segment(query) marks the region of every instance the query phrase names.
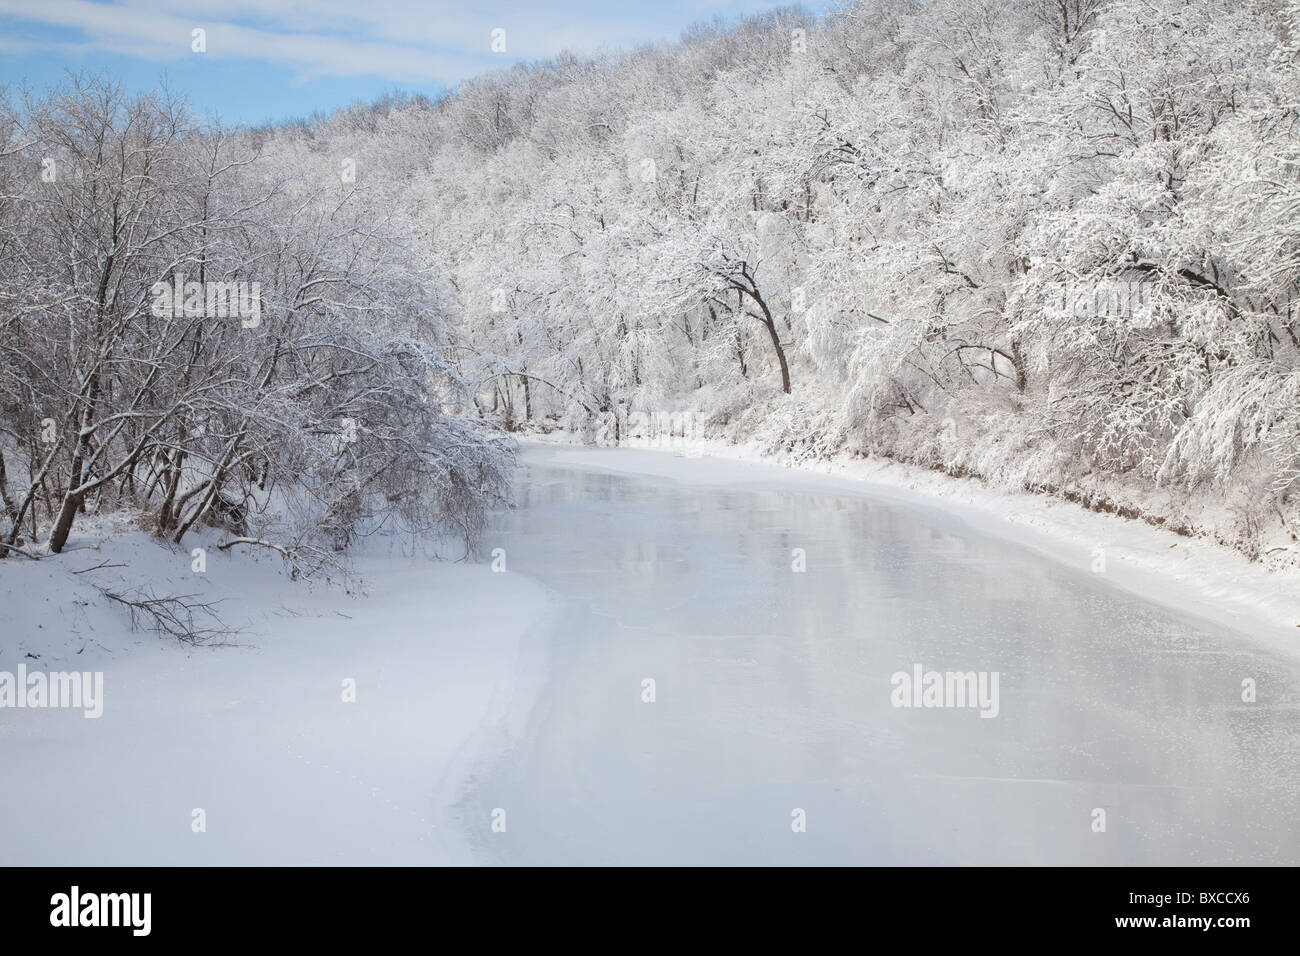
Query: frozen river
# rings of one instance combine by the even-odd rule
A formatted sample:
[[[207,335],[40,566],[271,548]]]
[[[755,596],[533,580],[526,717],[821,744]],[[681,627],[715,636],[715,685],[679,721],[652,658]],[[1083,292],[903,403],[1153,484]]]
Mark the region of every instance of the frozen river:
[[[505,754],[479,768],[458,810],[484,861],[514,863],[1157,864],[1300,863],[1300,666],[1242,635],[1141,599],[1088,572],[978,533],[951,515],[752,471],[752,480],[691,479],[696,462],[682,461],[675,477],[637,475],[626,463],[653,453],[530,447],[517,481],[517,506],[487,534],[483,550],[502,548],[509,573],[532,577],[551,591],[560,611],[539,650],[545,680]],[[919,672],[973,673],[986,693],[982,706],[894,706],[927,701],[895,677]],[[959,705],[950,680],[929,703]],[[506,832],[491,832],[485,824],[499,808]],[[1242,700],[1246,680],[1255,682],[1256,701]]]

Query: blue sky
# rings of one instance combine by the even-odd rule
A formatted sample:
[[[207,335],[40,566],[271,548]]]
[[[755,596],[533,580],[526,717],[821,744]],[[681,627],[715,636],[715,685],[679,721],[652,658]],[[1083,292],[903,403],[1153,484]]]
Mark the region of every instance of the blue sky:
[[[152,88],[164,77],[172,89],[186,94],[199,113],[218,115],[228,123],[256,123],[308,115],[397,90],[437,94],[468,77],[516,62],[548,57],[567,49],[580,53],[628,48],[642,42],[675,39],[691,24],[720,16],[728,21],[784,4],[759,0],[560,0],[544,3],[509,0],[479,4],[438,0],[11,0],[0,0],[0,83],[15,88],[25,81],[37,90],[56,83],[70,70],[107,71],[134,89]],[[494,30],[503,30],[504,52],[492,50]],[[204,30],[205,52],[195,52],[195,29]],[[803,2],[806,9],[820,13],[829,2]]]

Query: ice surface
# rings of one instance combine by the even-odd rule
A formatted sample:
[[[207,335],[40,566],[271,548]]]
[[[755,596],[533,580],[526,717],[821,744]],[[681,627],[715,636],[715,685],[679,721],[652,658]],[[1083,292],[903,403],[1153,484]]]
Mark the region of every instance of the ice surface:
[[[519,483],[519,509],[501,521],[487,545],[506,549],[512,570],[535,577],[564,598],[567,611],[551,648],[550,680],[520,744],[479,776],[461,812],[489,859],[519,863],[1199,864],[1300,862],[1295,803],[1300,783],[1297,664],[1240,633],[1141,600],[1098,577],[979,533],[941,511],[811,490],[750,470],[754,484],[736,484],[736,465],[635,452],[549,448],[530,450]],[[891,675],[920,663],[927,669],[1000,673],[1000,713],[990,720],[969,709],[904,709],[891,706]],[[485,825],[492,807],[508,809],[508,831],[491,833]],[[1241,700],[1246,677],[1257,682],[1257,702]],[[807,571],[792,571],[794,548],[806,550]],[[656,701],[642,702],[643,679],[655,680]],[[791,829],[795,809],[806,811],[806,833]]]

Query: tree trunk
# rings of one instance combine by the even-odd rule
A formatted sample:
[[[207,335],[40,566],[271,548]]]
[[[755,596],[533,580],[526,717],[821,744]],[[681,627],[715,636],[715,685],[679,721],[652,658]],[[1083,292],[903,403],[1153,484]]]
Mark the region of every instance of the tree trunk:
[[[774,322],[769,318],[764,323],[768,331],[779,362],[782,381],[782,389],[784,393],[789,394],[791,390],[791,384],[787,360],[780,342],[779,335]]]
[[[763,297],[755,287],[741,290],[746,294],[758,305],[762,312],[761,320],[767,329],[775,352],[779,362],[782,380],[782,389],[784,393],[789,394],[791,390],[791,384],[787,360],[780,341],[776,323]]]
[[[85,433],[92,421],[94,405],[98,391],[98,375],[92,377],[88,387],[87,405],[81,417],[80,429],[76,440],[67,489],[65,493],[49,539],[50,550],[54,553],[60,553],[67,540],[82,497],[77,491],[82,481],[82,472],[88,440]]]
[[[9,494],[8,489],[5,460],[2,451],[0,451],[0,500],[3,504],[6,514],[9,518],[15,530],[18,526],[20,519],[18,511]],[[0,560],[8,556],[8,549],[0,546]]]
[[[1016,385],[1018,392],[1024,393],[1027,383],[1027,374],[1025,370],[1025,365],[1018,341],[1011,342],[1011,352],[1013,361],[1013,365],[1016,373]]]
[[[61,506],[49,538],[49,548],[54,553],[60,553],[66,543],[78,506],[80,496],[74,494],[71,486],[63,497]]]

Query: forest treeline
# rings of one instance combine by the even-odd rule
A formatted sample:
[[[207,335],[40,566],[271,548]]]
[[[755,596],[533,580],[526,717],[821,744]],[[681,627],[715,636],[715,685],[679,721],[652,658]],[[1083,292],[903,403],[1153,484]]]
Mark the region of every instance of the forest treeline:
[[[782,455],[878,454],[1207,531],[1256,558],[1294,562],[1300,473],[1300,0],[859,0],[818,19],[796,9],[692,29],[680,41],[597,58],[569,56],[482,76],[439,100],[391,98],[301,122],[233,132],[194,123],[161,94],[129,102],[104,81],[83,81],[15,105],[0,121],[0,375],[8,539],[60,543],[77,511],[130,500],[177,540],[197,520],[297,509],[335,537],[384,508],[472,532],[509,474],[503,429],[560,427],[615,443],[653,412]],[[260,321],[154,313],[149,290],[180,272],[197,282],[260,281]]]

